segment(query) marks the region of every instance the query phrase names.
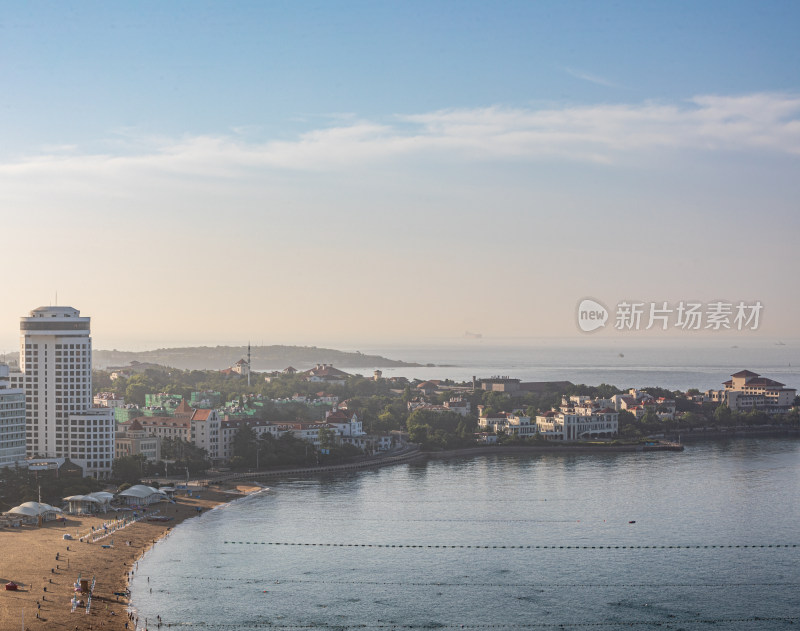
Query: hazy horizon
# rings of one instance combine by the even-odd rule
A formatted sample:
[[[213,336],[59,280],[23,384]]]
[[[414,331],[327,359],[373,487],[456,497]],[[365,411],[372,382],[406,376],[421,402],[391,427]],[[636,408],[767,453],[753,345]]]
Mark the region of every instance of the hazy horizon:
[[[622,301],[762,303],[758,335],[776,341],[796,335],[800,164],[800,4],[784,0],[687,3],[635,2],[442,2],[366,3],[353,0],[339,3],[43,3],[7,2],[3,18],[5,49],[13,54],[0,70],[5,90],[0,128],[0,188],[6,268],[0,324],[0,349],[18,347],[18,319],[42,304],[69,304],[91,318],[96,349],[224,340],[322,344],[449,338],[476,331],[486,338],[577,337],[575,304],[588,297],[612,307]]]

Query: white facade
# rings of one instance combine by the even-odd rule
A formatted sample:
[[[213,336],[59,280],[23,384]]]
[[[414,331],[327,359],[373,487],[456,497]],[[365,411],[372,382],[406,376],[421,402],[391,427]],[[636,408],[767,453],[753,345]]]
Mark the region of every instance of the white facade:
[[[0,468],[4,467],[13,466],[20,461],[24,461],[26,454],[26,430],[25,391],[20,388],[12,388],[9,379],[9,369],[7,365],[0,363]]]
[[[114,408],[118,407],[122,408],[125,407],[125,403],[124,398],[117,396],[110,392],[101,392],[94,396],[93,400],[93,404],[98,407],[105,407]]]
[[[66,457],[82,467],[84,475],[104,479],[110,477],[114,450],[114,421],[113,410],[106,408],[93,408],[92,393],[92,350],[90,332],[90,317],[80,317],[80,312],[70,307],[40,307],[21,319],[20,373],[13,377],[24,388],[26,397],[26,450],[28,456]]]
[[[551,411],[536,417],[536,424],[539,434],[546,439],[573,441],[594,438],[608,438],[618,434],[618,412],[608,408],[600,409],[588,414],[581,414],[572,409],[563,409],[559,411]]]
[[[530,438],[536,436],[537,432],[537,423],[531,422],[531,418],[523,414],[521,410],[517,410],[513,412],[499,412],[492,416],[479,416],[478,423],[479,427],[484,430],[489,430],[496,433],[502,431],[509,435],[512,435],[523,438]],[[479,406],[482,412],[483,406]]]
[[[338,411],[326,413],[326,417],[325,422],[333,427],[339,436],[344,437],[360,437],[365,435],[362,422],[354,412],[339,410]]]

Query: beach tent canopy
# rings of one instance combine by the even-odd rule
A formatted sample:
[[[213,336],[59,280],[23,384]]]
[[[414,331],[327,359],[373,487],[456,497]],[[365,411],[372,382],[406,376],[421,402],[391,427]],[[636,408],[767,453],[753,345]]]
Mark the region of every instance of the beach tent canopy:
[[[22,504],[7,511],[10,514],[14,514],[30,518],[37,518],[41,516],[44,520],[54,519],[62,511],[48,504],[30,501]]]
[[[87,495],[89,497],[99,500],[102,506],[101,506],[104,511],[109,509],[111,503],[114,498],[114,494],[104,491],[97,491],[99,492],[94,492]]]
[[[104,503],[109,503],[114,499],[114,494],[109,492],[103,491],[99,491],[88,494],[88,497],[92,497],[97,499]]]
[[[118,496],[124,501],[129,504],[134,504],[145,505],[161,501],[167,498],[166,494],[155,488],[143,485],[135,485],[126,490],[119,493]]]
[[[68,497],[62,499],[68,502],[86,502],[98,504],[103,503],[99,499],[92,497],[89,495],[75,495]]]
[[[63,498],[68,504],[68,512],[72,514],[89,514],[98,510],[104,504],[101,500],[91,496],[92,495],[75,495],[69,497]]]

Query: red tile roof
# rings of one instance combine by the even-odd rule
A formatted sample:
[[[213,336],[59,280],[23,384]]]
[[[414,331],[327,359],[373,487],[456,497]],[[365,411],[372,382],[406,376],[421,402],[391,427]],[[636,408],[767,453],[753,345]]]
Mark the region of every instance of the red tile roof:
[[[192,420],[203,421],[207,420],[213,411],[209,409],[198,409],[194,411],[194,415],[192,416]]]
[[[181,402],[175,411],[176,415],[179,414],[192,415],[193,410],[188,404],[185,399],[182,399]]]

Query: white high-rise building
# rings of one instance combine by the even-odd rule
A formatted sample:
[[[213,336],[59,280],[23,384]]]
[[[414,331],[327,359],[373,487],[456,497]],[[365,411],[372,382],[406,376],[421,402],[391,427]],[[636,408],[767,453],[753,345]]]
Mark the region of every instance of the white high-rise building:
[[[0,364],[0,467],[14,466],[17,462],[24,461],[26,453],[26,444],[25,439],[26,429],[25,394],[23,389],[11,387],[9,367],[4,364]]]
[[[28,457],[68,458],[83,468],[84,475],[104,479],[110,476],[114,450],[115,423],[112,409],[93,407],[92,388],[92,351],[90,333],[90,317],[80,317],[80,311],[70,307],[40,307],[21,319],[20,375],[15,375],[26,394],[26,444]]]

